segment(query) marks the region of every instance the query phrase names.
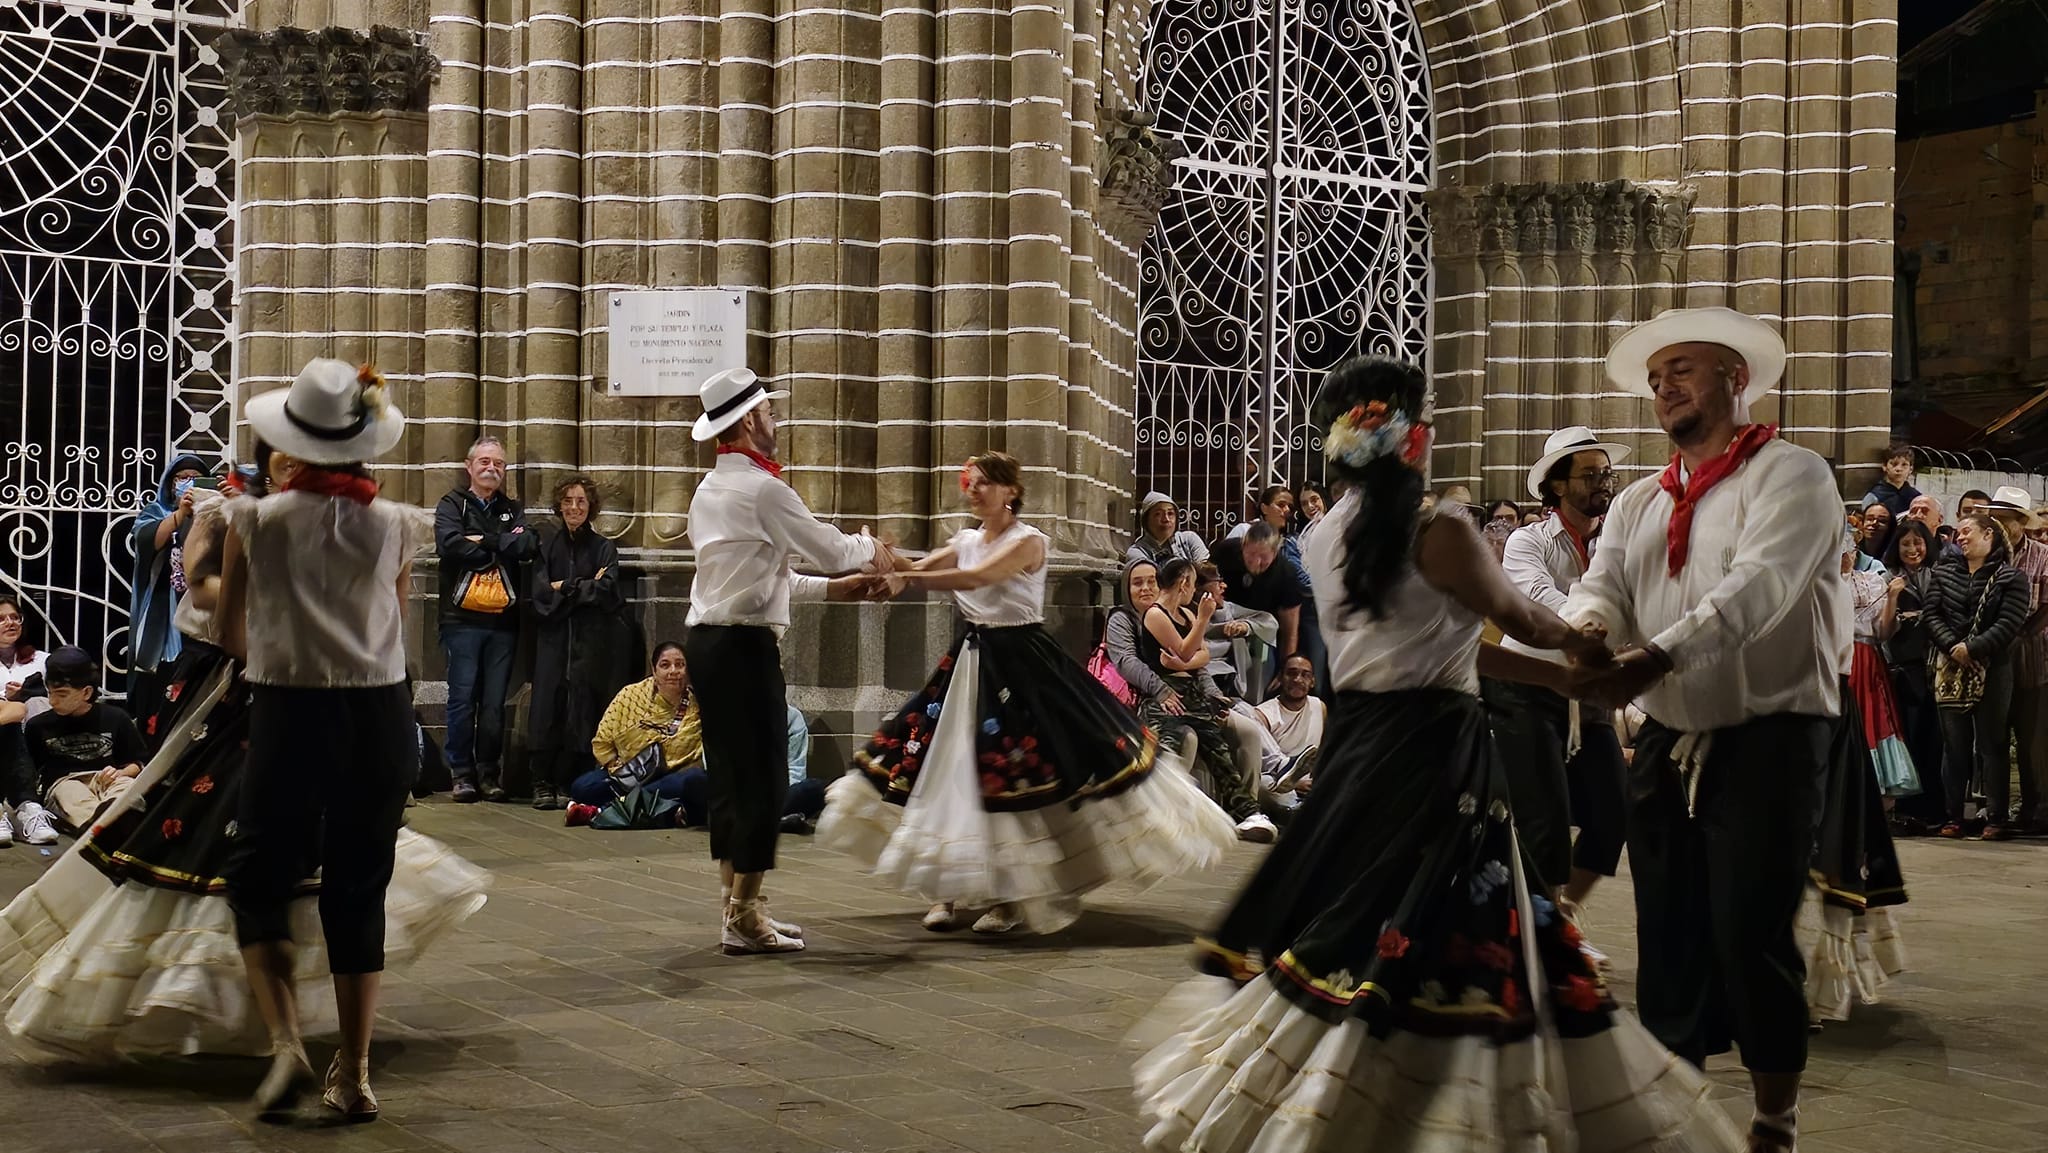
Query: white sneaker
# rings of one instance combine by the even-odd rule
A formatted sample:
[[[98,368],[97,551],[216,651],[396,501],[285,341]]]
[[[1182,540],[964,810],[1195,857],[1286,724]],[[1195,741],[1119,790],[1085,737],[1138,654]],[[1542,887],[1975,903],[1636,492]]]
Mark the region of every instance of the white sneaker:
[[[0,812],[0,847],[6,847],[12,845],[14,838],[14,830],[8,815],[4,812]]]
[[[1273,843],[1277,838],[1278,831],[1276,825],[1262,813],[1253,813],[1235,826],[1239,840],[1256,843]]]
[[[59,837],[50,816],[42,806],[33,802],[18,805],[15,816],[20,826],[20,837],[28,845],[49,845],[57,842]]]

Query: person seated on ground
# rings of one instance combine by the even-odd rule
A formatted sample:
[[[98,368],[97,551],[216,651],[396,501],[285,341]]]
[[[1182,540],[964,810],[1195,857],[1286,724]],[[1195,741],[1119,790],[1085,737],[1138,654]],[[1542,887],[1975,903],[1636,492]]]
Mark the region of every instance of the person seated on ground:
[[[1253,642],[1268,648],[1278,639],[1278,620],[1270,613],[1250,610],[1226,600],[1229,586],[1216,565],[1204,562],[1197,565],[1197,588],[1219,604],[1204,640],[1211,657],[1203,671],[1209,674],[1207,685],[1230,709],[1226,719],[1233,752],[1244,780],[1252,783],[1261,808],[1274,815],[1290,811],[1299,803],[1295,795],[1275,795],[1268,784],[1285,773],[1287,758],[1259,711],[1246,699],[1243,680],[1234,671],[1239,667],[1253,667],[1263,662],[1253,658]]]
[[[807,766],[810,738],[808,724],[802,712],[794,706],[788,706],[788,753],[790,786],[785,798],[781,832],[808,836],[816,831],[816,822],[825,807],[826,782],[808,779]],[[678,798],[682,807],[678,822],[687,828],[708,825],[709,776],[702,764],[679,773]]]
[[[1327,713],[1325,702],[1313,695],[1315,672],[1307,658],[1296,653],[1283,665],[1279,695],[1256,706],[1273,739],[1286,759],[1283,770],[1264,782],[1264,788],[1297,805],[1301,796],[1311,790],[1315,762],[1323,736]]]
[[[0,593],[0,848],[12,844],[15,834],[9,811],[36,802],[35,776],[22,741],[23,721],[49,708],[43,672],[48,654],[37,649],[26,634],[27,624],[22,601],[12,593]],[[44,821],[44,830],[50,841],[57,835]]]
[[[1127,550],[1126,561],[1149,560],[1156,564],[1178,557],[1194,561],[1208,560],[1209,550],[1197,532],[1178,529],[1178,509],[1173,499],[1165,493],[1154,491],[1146,494],[1140,505],[1140,531]]]
[[[23,737],[44,798],[43,806],[23,805],[17,811],[27,841],[34,844],[50,843],[37,837],[46,806],[70,832],[90,827],[98,813],[119,799],[141,773],[147,752],[140,734],[124,709],[97,700],[100,667],[85,651],[72,645],[54,650],[45,664],[45,682],[51,708],[25,722]]]

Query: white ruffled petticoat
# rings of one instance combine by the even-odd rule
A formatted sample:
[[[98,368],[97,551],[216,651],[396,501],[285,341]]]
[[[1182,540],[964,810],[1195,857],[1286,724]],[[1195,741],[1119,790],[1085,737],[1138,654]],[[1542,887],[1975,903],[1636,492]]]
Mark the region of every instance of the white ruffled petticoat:
[[[1908,966],[1894,908],[1867,909],[1860,917],[1847,908],[1825,900],[1817,887],[1808,885],[1796,927],[1801,941],[1806,943],[1809,1016],[1812,1022],[1847,1021],[1854,1003],[1878,1004],[1882,987]]]
[[[17,900],[0,920],[0,974],[33,965],[12,993],[4,1026],[30,1056],[98,1062],[141,1055],[267,1055],[272,1043],[251,1001],[228,900],[130,882],[108,889],[69,927],[48,903]],[[392,967],[405,964],[484,905],[490,876],[431,838],[403,829],[398,835],[394,874],[386,896],[386,960]],[[315,897],[295,900],[290,913],[297,952],[296,977],[302,1028],[311,1033],[334,1025],[334,1002]]]
[[[1733,1123],[1707,1099],[1711,1086],[1699,1072],[1662,1048],[1629,1013],[1616,1012],[1610,1029],[1586,1038],[1560,1039],[1539,1035],[1503,1044],[1475,1035],[1431,1037],[1398,1029],[1376,1040],[1359,1017],[1333,1024],[1296,1006],[1268,980],[1257,978],[1231,995],[1227,983],[1214,978],[1184,986],[1173,998],[1184,1003],[1197,987],[1229,999],[1196,1017],[1138,1063],[1134,1079],[1143,1114],[1153,1123],[1144,1145],[1157,1153],[1539,1153],[1723,1153],[1743,1147]]]
[[[845,773],[827,788],[827,806],[818,826],[817,841],[851,855],[892,886],[931,902],[953,902],[974,908],[1003,902],[1018,905],[1030,929],[1050,933],[1074,922],[1082,894],[1117,880],[1149,883],[1216,865],[1236,840],[1234,825],[1189,775],[1185,758],[1162,745],[1147,779],[1119,793],[1022,811],[990,812],[984,806],[974,756],[980,654],[971,642],[962,647],[925,762],[905,805],[889,804],[860,772]]]

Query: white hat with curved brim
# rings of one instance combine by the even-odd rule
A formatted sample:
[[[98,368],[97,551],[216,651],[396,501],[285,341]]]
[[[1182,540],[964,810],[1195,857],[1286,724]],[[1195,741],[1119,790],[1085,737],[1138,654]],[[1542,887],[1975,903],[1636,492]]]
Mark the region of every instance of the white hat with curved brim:
[[[770,391],[760,384],[756,374],[747,368],[740,367],[719,371],[705,380],[700,389],[700,397],[705,410],[693,425],[692,436],[697,441],[708,441],[740,420],[758,404],[788,397],[788,391]]]
[[[1540,499],[1544,496],[1543,487],[1544,479],[1550,470],[1558,461],[1582,451],[1601,451],[1608,457],[1610,464],[1618,463],[1627,458],[1631,451],[1629,447],[1618,443],[1601,441],[1587,426],[1571,426],[1552,433],[1546,441],[1544,455],[1533,464],[1528,474],[1527,487],[1530,496]]]
[[[2042,527],[2042,520],[2033,508],[2034,498],[2026,489],[2015,486],[2002,486],[1994,492],[1988,504],[1990,512],[2013,514],[2021,517],[2023,530],[2031,531]]]
[[[244,414],[259,438],[276,450],[313,465],[334,465],[373,461],[397,445],[405,427],[404,415],[385,399],[383,381],[370,366],[359,367],[339,359],[317,358],[306,364],[289,387],[249,398]]]
[[[1654,395],[1646,377],[1649,359],[1664,348],[1687,343],[1707,343],[1729,348],[1742,358],[1749,370],[1749,382],[1741,398],[1752,406],[1776,386],[1782,376],[1786,360],[1786,350],[1781,333],[1769,323],[1726,307],[1710,307],[1670,309],[1630,330],[1614,344],[1605,362],[1607,376],[1617,386],[1647,397]]]

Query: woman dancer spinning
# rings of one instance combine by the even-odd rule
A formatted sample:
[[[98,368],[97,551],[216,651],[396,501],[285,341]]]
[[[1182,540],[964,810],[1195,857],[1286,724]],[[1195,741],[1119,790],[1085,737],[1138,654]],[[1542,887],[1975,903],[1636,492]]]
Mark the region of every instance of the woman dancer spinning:
[[[978,526],[959,531],[950,544],[889,579],[902,585],[955,592],[963,622],[961,633],[924,688],[855,756],[855,769],[832,784],[818,837],[853,854],[895,884],[935,902],[923,923],[931,930],[953,929],[958,905],[993,905],[973,926],[977,932],[1002,933],[1024,924],[1039,932],[1053,932],[1076,919],[1081,895],[1112,880],[1158,878],[1212,865],[1235,839],[1230,821],[1197,788],[1181,765],[1158,759],[1158,740],[1059,647],[1042,627],[1046,569],[1046,537],[1016,518],[1025,494],[1016,460],[996,451],[974,458],[962,470],[961,485]]]
[[[1388,359],[1356,358],[1331,374],[1316,407],[1332,475],[1354,483],[1305,549],[1337,692],[1313,794],[1202,950],[1203,967],[1237,985],[1140,1062],[1135,1082],[1151,1128],[1148,1148],[1186,1152],[1575,1148],[1584,1153],[1654,1148],[1662,1153],[1739,1148],[1734,1131],[1707,1097],[1708,1085],[1616,1006],[1573,926],[1558,914],[1522,861],[1477,685],[1482,618],[1537,649],[1560,649],[1589,664],[1605,653],[1600,636],[1575,629],[1511,588],[1464,516],[1422,514],[1423,468],[1430,442],[1420,370]],[[1588,684],[1564,668],[1496,651],[1484,657],[1488,676],[1535,681],[1575,694]]]
[[[5,1029],[31,1054],[97,1063],[141,1055],[259,1055],[271,1052],[271,1039],[240,978],[225,873],[236,843],[249,720],[249,689],[238,663],[221,650],[215,607],[226,526],[221,495],[202,491],[195,501],[181,551],[190,587],[173,614],[184,645],[161,695],[169,702],[151,719],[164,744],[136,784],[56,864],[0,913],[0,990],[14,989]],[[384,904],[387,955],[395,962],[412,958],[484,904],[488,876],[428,837],[400,831],[394,877]],[[302,1020],[332,1019],[323,942],[313,934],[294,971]],[[296,919],[309,922],[321,884],[310,872],[298,879]],[[254,470],[225,477],[223,490],[261,495],[265,475]]]

